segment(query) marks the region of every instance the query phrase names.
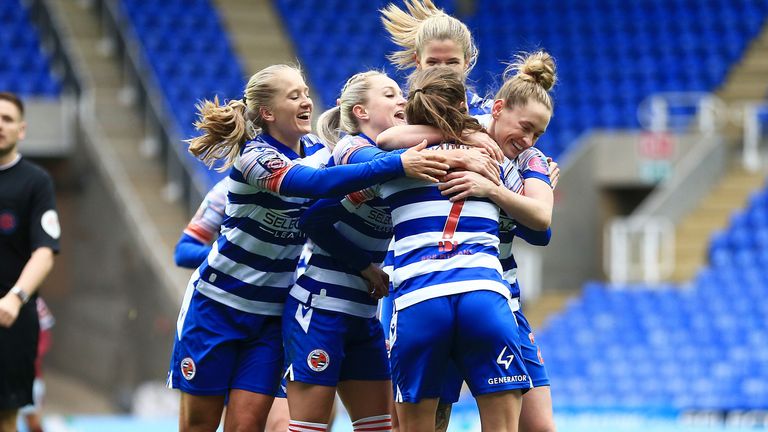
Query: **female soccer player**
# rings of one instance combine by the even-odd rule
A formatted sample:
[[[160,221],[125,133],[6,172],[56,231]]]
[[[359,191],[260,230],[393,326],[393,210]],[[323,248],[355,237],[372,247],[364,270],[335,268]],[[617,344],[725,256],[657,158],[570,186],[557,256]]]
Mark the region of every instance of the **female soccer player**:
[[[539,213],[552,215],[552,189],[547,172],[547,158],[532,146],[545,130],[551,116],[553,107],[551,97],[548,92],[556,80],[554,60],[546,52],[538,52],[527,56],[519,56],[518,61],[505,70],[505,83],[496,95],[491,114],[478,117],[486,127],[491,137],[499,143],[506,157],[518,160],[518,166],[525,185],[511,185],[514,191],[523,191],[526,196],[536,199],[540,206]],[[555,431],[548,377],[531,329],[519,308],[519,288],[516,277],[516,264],[512,255],[511,245],[515,235],[520,235],[530,243],[545,245],[549,239],[549,232],[540,232],[549,225],[538,225],[535,220],[516,218],[512,221],[502,215],[500,254],[506,279],[512,286],[513,305],[521,333],[521,343],[526,363],[535,388],[525,394],[521,418],[521,431]],[[471,173],[457,173],[448,175],[449,187],[462,182],[461,188],[473,188],[478,194],[489,191],[470,180]],[[430,142],[440,142],[443,138],[440,132],[433,128],[421,127],[409,141],[426,139]],[[403,134],[406,127],[389,129],[378,138],[386,148],[397,133]],[[458,397],[453,389],[454,396],[444,395],[447,402],[455,401]],[[552,186],[557,182],[556,172],[551,177]],[[446,384],[447,388],[459,388],[454,384]],[[462,176],[463,180],[452,180]],[[441,403],[441,409],[448,409]],[[513,230],[505,229],[514,226]]]
[[[407,12],[392,4],[381,10],[383,24],[393,42],[403,49],[387,56],[398,69],[422,69],[434,66],[447,66],[455,69],[467,77],[476,63],[478,52],[470,32],[465,24],[436,7],[432,0],[405,0]],[[467,88],[467,104],[470,115],[487,113],[490,107],[489,102]]]
[[[329,154],[315,137],[309,135],[312,106],[307,87],[299,70],[291,66],[277,65],[268,67],[253,75],[246,86],[244,100],[236,100],[220,107],[216,99],[201,104],[197,127],[204,134],[190,140],[190,152],[208,164],[223,160],[225,168],[232,166],[228,183],[228,203],[221,233],[208,256],[192,277],[180,312],[168,381],[170,386],[181,390],[180,430],[185,431],[216,431],[227,394],[229,399],[224,430],[263,430],[267,415],[277,389],[283,364],[281,317],[285,301],[305,238],[296,225],[308,200],[299,197],[337,196],[377,182],[406,175],[431,181],[445,173],[448,166],[440,162],[441,156],[418,151],[393,155],[363,164],[319,169]]]
[[[475,64],[478,53],[469,29],[463,23],[436,7],[432,0],[405,0],[407,11],[391,4],[381,11],[383,23],[393,42],[402,48],[388,57],[400,69],[420,69],[438,65],[444,65],[455,68],[468,76]],[[543,368],[539,350],[532,333],[528,328],[530,334],[522,336],[526,358],[531,364],[531,369],[541,370],[544,378],[534,379],[535,391],[525,393],[520,429],[527,432],[547,432],[556,430],[552,412],[549,381]],[[415,133],[411,141],[419,142],[431,132],[410,125],[409,129],[393,128],[378,138],[382,148],[388,148],[389,139],[403,140],[408,133]],[[467,98],[470,115],[489,114],[494,100],[487,100],[468,90]],[[515,234],[511,234],[508,241],[504,241],[501,250],[503,262],[511,268],[505,270],[512,287],[517,287],[516,270],[510,244]],[[528,169],[525,179],[527,196],[539,196],[546,201],[551,194],[551,189],[546,190]],[[450,411],[450,403],[459,399],[457,394],[453,397],[446,396],[438,411],[438,431],[446,429]],[[525,239],[533,243],[548,242],[547,234],[528,230],[518,220],[516,234],[529,234],[534,237]],[[559,168],[550,158],[546,159],[553,188],[559,178]],[[483,135],[478,134],[465,141],[469,144],[494,147],[493,143],[482,141]],[[540,153],[528,160],[534,165],[544,156]],[[552,81],[548,90],[554,82],[554,64],[552,64]],[[457,385],[449,386],[458,389]]]
[[[218,237],[222,223],[226,216],[225,211],[227,196],[226,177],[214,185],[204,198],[197,211],[185,228],[175,247],[174,255],[175,263],[181,267],[195,269],[201,265],[211,251],[211,245]],[[268,415],[265,428],[265,432],[286,432],[290,418],[285,395],[281,395],[274,400]],[[300,259],[298,268],[303,267]]]
[[[310,428],[314,431],[326,430],[329,410],[337,389],[352,419],[355,430],[390,430],[389,406],[391,399],[391,386],[388,360],[381,325],[376,318],[377,300],[387,289],[386,277],[379,267],[393,232],[388,208],[382,200],[373,200],[349,211],[337,199],[313,205],[302,217],[299,228],[320,224],[319,218],[333,208],[332,217],[339,216],[338,224],[329,223],[325,230],[338,232],[334,243],[324,242],[325,236],[320,237],[306,271],[292,288],[286,306],[283,324],[288,370],[288,395],[293,428]],[[351,77],[342,90],[337,106],[322,115],[318,123],[323,141],[334,144],[332,165],[363,162],[383,155],[373,144],[378,133],[392,126],[405,123],[405,102],[398,84],[381,72],[369,71]],[[477,153],[477,158],[459,157],[452,165],[475,168],[494,180],[498,180],[498,170],[491,158]],[[361,252],[347,260],[336,260],[336,251],[345,248],[356,249]],[[458,155],[446,151],[447,158]],[[344,138],[339,139],[339,132],[345,133]]]
[[[497,253],[498,209],[489,199],[472,199],[450,203],[437,188],[424,183],[391,181],[377,187],[379,193],[391,207],[395,233],[394,260],[395,314],[392,324],[395,330],[391,339],[391,361],[398,413],[403,430],[434,430],[437,400],[442,388],[443,369],[449,357],[457,364],[477,400],[484,430],[517,430],[521,394],[519,390],[530,386],[519,351],[517,327],[508,325],[515,321],[508,303],[510,289],[502,277]],[[452,140],[458,140],[465,130],[480,130],[480,125],[465,113],[465,91],[462,78],[450,68],[431,68],[416,73],[411,82],[409,101],[406,110],[409,121],[437,127]],[[536,213],[535,203],[528,198],[508,191],[493,197],[502,207],[519,206]],[[475,319],[480,315],[485,317],[482,323]]]

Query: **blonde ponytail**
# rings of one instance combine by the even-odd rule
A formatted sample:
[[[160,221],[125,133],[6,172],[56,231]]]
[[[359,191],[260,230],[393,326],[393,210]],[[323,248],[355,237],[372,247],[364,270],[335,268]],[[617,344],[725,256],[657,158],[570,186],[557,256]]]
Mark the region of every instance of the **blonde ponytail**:
[[[295,66],[280,64],[267,67],[252,75],[246,86],[244,100],[233,100],[221,106],[217,96],[213,101],[205,100],[196,105],[198,112],[198,119],[194,124],[197,129],[203,132],[200,136],[187,140],[189,152],[202,161],[211,168],[217,161],[224,160],[224,165],[217,170],[223,171],[232,166],[237,158],[244,143],[260,134],[265,125],[261,115],[261,108],[270,108],[274,97],[278,90],[275,84],[276,78],[287,71],[292,70],[301,74],[301,70]]]
[[[205,100],[196,105],[200,117],[194,124],[197,129],[204,132],[200,136],[187,140],[189,144],[189,152],[202,161],[210,168],[218,160],[225,159],[225,165],[218,169],[222,171],[233,164],[246,137],[246,121],[245,117],[246,105],[240,100],[233,100],[224,105],[220,105],[217,96],[213,101]]]

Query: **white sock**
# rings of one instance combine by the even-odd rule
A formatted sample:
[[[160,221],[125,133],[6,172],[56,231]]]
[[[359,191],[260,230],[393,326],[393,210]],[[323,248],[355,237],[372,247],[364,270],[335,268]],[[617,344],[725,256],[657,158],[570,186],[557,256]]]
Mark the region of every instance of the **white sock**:
[[[356,420],[352,423],[354,432],[390,432],[392,429],[392,422],[391,415],[387,414],[385,415],[373,416]]]
[[[326,424],[306,422],[294,420],[290,420],[288,428],[288,432],[327,432],[328,425]]]

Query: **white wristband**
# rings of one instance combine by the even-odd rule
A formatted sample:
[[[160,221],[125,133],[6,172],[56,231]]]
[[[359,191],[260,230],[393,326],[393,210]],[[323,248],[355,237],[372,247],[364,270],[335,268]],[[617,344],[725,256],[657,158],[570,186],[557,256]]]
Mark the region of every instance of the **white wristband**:
[[[10,292],[17,296],[20,300],[21,300],[22,304],[26,304],[29,300],[30,299],[30,295],[25,291],[17,285],[11,288]]]

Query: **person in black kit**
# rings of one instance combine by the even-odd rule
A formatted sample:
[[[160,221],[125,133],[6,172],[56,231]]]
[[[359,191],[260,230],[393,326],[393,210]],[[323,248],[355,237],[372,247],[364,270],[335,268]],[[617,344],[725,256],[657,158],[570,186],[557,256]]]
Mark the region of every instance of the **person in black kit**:
[[[32,402],[33,386],[39,330],[38,316],[35,304],[36,291],[53,266],[54,255],[59,249],[60,226],[55,208],[53,183],[49,175],[40,167],[21,157],[17,149],[17,142],[25,137],[24,107],[19,98],[12,93],[0,92],[0,432],[16,431],[16,420],[18,409]]]

